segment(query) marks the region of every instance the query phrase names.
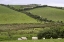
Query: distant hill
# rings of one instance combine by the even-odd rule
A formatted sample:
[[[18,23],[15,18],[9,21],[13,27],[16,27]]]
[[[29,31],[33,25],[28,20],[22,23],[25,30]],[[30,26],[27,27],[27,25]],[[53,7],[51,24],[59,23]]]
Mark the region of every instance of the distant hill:
[[[8,5],[11,7],[15,7],[13,8],[18,9],[29,8],[38,6],[38,4],[30,4],[28,5]]]
[[[64,10],[54,8],[48,7],[41,7],[43,8],[38,8],[27,11],[32,13],[32,14],[41,16],[43,18],[47,18],[49,20],[59,21],[57,20],[62,21],[64,21]]]
[[[21,9],[24,8],[20,6],[22,5],[9,5],[10,7],[14,7],[16,9]]]
[[[15,11],[4,6],[1,6],[0,4],[0,24],[6,24],[19,23],[36,23],[38,22],[34,19],[26,15],[26,14]]]

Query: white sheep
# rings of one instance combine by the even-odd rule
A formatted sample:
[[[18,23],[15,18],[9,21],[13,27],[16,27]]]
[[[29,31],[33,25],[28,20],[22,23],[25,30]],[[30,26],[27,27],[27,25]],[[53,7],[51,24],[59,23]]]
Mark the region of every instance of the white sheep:
[[[32,40],[38,40],[38,37],[32,37]]]
[[[61,39],[63,38],[59,38],[57,39]]]
[[[44,37],[43,39],[45,39]]]
[[[18,38],[18,40],[23,40],[20,38]]]
[[[27,40],[27,37],[21,37],[22,40]]]

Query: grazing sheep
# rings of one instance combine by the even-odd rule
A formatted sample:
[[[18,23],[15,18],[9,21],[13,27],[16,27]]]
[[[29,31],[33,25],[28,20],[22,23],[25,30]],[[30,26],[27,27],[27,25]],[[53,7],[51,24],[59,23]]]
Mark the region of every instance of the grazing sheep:
[[[54,39],[52,37],[49,39]]]
[[[38,37],[32,37],[32,40],[38,40]]]
[[[59,38],[57,39],[61,39],[63,38]]]
[[[20,38],[18,38],[18,40],[23,40]]]
[[[25,37],[21,37],[22,40],[27,40],[27,38]]]
[[[44,37],[43,39],[45,39]]]

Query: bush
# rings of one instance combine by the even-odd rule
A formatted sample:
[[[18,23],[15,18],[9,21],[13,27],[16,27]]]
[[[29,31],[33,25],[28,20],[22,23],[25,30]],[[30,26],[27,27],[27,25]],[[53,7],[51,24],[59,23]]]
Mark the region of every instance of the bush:
[[[63,28],[59,27],[55,27],[55,28],[44,29],[44,30],[39,32],[37,36],[38,36],[39,39],[42,39],[44,37],[47,39],[51,38],[51,37],[55,39],[56,38],[64,38],[64,28],[62,27]]]

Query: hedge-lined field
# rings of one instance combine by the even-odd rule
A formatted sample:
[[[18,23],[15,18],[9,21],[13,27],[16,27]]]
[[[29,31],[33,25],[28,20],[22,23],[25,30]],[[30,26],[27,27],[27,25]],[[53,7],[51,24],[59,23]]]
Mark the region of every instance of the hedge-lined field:
[[[38,15],[42,17],[43,18],[47,18],[49,20],[59,21],[57,20],[62,21],[64,21],[64,10],[54,8],[46,7],[41,7],[43,8],[38,8],[30,10],[28,11],[35,15]]]
[[[19,23],[36,23],[38,22],[34,19],[26,15],[26,14],[15,11],[4,6],[1,6],[0,4],[0,24],[6,24]]]
[[[36,5],[8,5],[15,8],[16,9],[21,9],[25,8],[36,7]]]
[[[30,40],[32,40],[30,39],[34,36],[38,36],[37,35],[40,30],[43,30],[43,28],[34,28],[36,29],[30,28],[32,29],[26,29],[22,30],[24,29],[16,30],[7,30],[5,29],[1,31],[0,29],[0,41],[4,41],[11,40],[16,40],[21,37],[27,37],[29,41]]]
[[[20,5],[10,5],[10,7],[14,7],[16,9],[20,9],[25,8]]]
[[[24,7],[20,7],[20,5],[17,5],[17,6],[13,6],[14,8],[11,7],[11,8],[8,6],[5,5],[4,6],[0,5],[0,8],[1,10],[0,10],[0,40],[1,42],[63,42],[64,40],[63,39],[58,40],[58,39],[46,39],[46,40],[36,40],[34,41],[34,40],[31,40],[31,37],[36,36],[38,35],[39,31],[44,30],[45,31],[43,28],[50,28],[52,27],[55,28],[55,27],[58,27],[58,28],[62,26],[64,26],[63,20],[64,21],[64,10],[61,10],[62,9],[50,8],[50,7],[34,8],[35,9],[29,10],[29,12],[25,12],[28,11],[27,9],[26,11],[23,11],[23,14],[21,10],[19,10],[19,8],[24,8]],[[22,40],[22,41],[6,41],[6,40],[17,40],[19,37],[22,37],[24,36],[28,38],[28,40],[25,41]],[[46,18],[44,20],[47,20],[48,21],[48,20],[54,20],[53,22],[50,22],[50,23],[49,22],[44,22],[44,24],[42,22],[40,23],[40,21],[38,21],[38,19],[36,19],[38,17],[39,19]],[[36,17],[34,20],[33,16]],[[64,32],[61,29],[62,33]],[[57,22],[54,22],[54,21],[57,21]],[[17,11],[16,9],[18,9]],[[26,13],[28,13],[28,15]],[[34,15],[32,15],[33,13]],[[61,21],[60,23],[59,21]],[[34,28],[36,28],[35,30]],[[42,18],[39,17],[42,17]],[[31,17],[32,16],[32,18]],[[47,20],[47,19],[49,19]],[[26,6],[25,7],[26,7]],[[15,8],[15,9],[14,9]],[[31,15],[30,14],[31,14]],[[38,22],[37,21],[38,21]],[[47,30],[47,29],[46,30]],[[48,32],[48,31],[47,31]],[[46,34],[47,34],[47,33]],[[54,35],[55,36],[55,35]],[[63,35],[64,36],[64,35]],[[64,37],[63,37],[64,38]]]

